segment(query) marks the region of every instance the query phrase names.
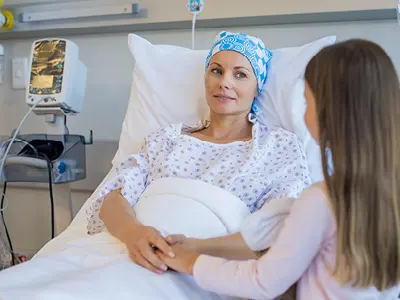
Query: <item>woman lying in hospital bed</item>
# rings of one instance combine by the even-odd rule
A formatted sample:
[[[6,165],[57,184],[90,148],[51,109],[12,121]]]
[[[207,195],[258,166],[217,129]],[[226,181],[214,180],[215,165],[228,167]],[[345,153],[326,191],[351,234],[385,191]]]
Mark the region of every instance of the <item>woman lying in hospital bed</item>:
[[[169,272],[155,253],[155,247],[169,255],[174,255],[165,238],[168,234],[180,233],[197,238],[210,238],[238,232],[242,221],[250,214],[269,204],[278,215],[290,209],[290,200],[282,199],[296,197],[311,183],[303,147],[295,135],[282,129],[268,128],[257,121],[257,108],[253,101],[260,93],[267,79],[268,63],[272,55],[260,39],[248,35],[223,32],[218,35],[206,61],[205,86],[207,103],[210,108],[210,120],[193,127],[180,124],[168,126],[148,136],[140,152],[129,157],[119,166],[93,199],[87,212],[88,220],[87,232],[93,236],[69,243],[57,253],[42,257],[0,274],[0,297],[7,299],[40,295],[39,299],[53,299],[62,295],[77,299],[106,299],[112,296],[121,299],[220,299],[224,297],[202,291],[190,278]],[[203,252],[226,257],[254,258],[256,254],[251,249],[225,249],[212,244]]]
[[[254,100],[261,91],[267,78],[267,65],[272,55],[260,40],[252,36],[222,32],[218,37],[207,58],[205,78],[206,99],[210,109],[210,122],[200,123],[195,127],[180,125],[172,125],[158,131],[147,138],[141,153],[133,155],[120,165],[114,178],[108,182],[101,193],[102,197],[94,200],[90,211],[88,230],[90,234],[100,232],[105,224],[108,231],[126,244],[134,261],[142,266],[159,273],[165,271],[166,267],[162,265],[152,249],[152,244],[168,253],[170,248],[163,238],[161,233],[150,227],[145,227],[136,220],[132,209],[148,185],[161,178],[176,177],[197,180],[208,183],[230,192],[242,201],[250,212],[254,212],[273,200],[288,197],[296,197],[310,183],[304,151],[296,136],[281,129],[268,129],[257,121]],[[221,249],[221,254],[227,249]]]

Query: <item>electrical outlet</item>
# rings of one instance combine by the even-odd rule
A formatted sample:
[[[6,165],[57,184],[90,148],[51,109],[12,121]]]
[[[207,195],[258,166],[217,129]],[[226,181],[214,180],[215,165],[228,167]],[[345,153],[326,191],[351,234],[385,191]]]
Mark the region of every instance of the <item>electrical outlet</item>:
[[[28,62],[28,58],[16,58],[12,60],[12,85],[14,89],[25,89],[27,85]]]

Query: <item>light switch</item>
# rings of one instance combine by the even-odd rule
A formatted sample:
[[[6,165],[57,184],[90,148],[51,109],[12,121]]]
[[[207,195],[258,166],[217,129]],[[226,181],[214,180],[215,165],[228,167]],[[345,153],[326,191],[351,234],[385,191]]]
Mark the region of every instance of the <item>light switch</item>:
[[[28,65],[28,59],[26,58],[16,58],[12,60],[12,85],[14,89],[25,89],[27,85]]]

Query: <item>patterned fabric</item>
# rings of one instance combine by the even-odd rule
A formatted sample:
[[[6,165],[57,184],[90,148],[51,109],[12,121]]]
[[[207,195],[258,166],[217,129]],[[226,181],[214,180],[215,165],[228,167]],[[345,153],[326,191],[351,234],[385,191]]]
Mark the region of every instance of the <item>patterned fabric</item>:
[[[242,33],[234,33],[222,31],[217,36],[206,59],[206,69],[207,69],[212,56],[221,51],[229,50],[238,52],[248,59],[252,67],[258,83],[258,93],[260,94],[267,79],[268,71],[268,63],[272,57],[272,53],[265,46],[261,39]]]
[[[247,206],[250,212],[254,212],[270,201],[283,197],[297,197],[303,189],[311,183],[303,148],[295,135],[279,128],[268,129],[257,122],[253,127],[253,139],[249,141],[224,144],[217,144],[199,140],[186,133],[202,129],[206,124],[200,123],[195,127],[188,127],[181,124],[169,126],[147,137],[142,151],[127,158],[115,171],[111,179],[98,189],[99,193],[92,196],[91,208],[87,211],[88,221],[88,233],[93,234],[101,231],[104,225],[99,218],[99,212],[104,196],[112,190],[122,188],[122,193],[133,207],[143,192],[150,183],[159,178],[172,177],[195,179],[214,185],[230,192],[242,200]]]

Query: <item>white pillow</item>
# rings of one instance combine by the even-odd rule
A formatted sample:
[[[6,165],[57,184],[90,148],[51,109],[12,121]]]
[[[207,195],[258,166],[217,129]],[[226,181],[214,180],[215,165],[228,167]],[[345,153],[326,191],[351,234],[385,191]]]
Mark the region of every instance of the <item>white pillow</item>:
[[[130,98],[119,141],[119,148],[113,160],[113,165],[120,163],[125,157],[140,150],[143,140],[147,135],[163,126],[184,122],[188,124],[194,124],[208,115],[209,109],[205,101],[204,76],[204,65],[208,51],[195,51],[177,46],[165,45],[154,45],[137,35],[129,34],[128,44],[135,63]]]
[[[120,137],[119,148],[113,160],[113,165],[120,163],[124,158],[133,153],[139,151],[145,136],[158,129],[169,124],[184,122],[188,124],[194,124],[201,119],[207,117],[209,112],[205,99],[204,80],[204,66],[208,50],[193,50],[171,45],[154,45],[137,35],[130,34],[128,42],[135,64],[130,98]],[[321,179],[321,173],[319,157],[319,150],[308,134],[303,121],[305,102],[303,91],[302,75],[308,62],[320,49],[335,42],[336,37],[326,37],[303,46],[279,49],[272,51],[274,56],[271,61],[267,83],[262,94],[259,99],[261,111],[259,115],[260,120],[268,125],[276,125],[297,134],[305,146],[313,181]]]
[[[310,59],[320,51],[324,47],[334,44],[336,40],[336,36],[328,36],[299,47],[282,48],[273,51],[273,58],[271,59],[269,72],[267,81],[262,93],[258,100],[260,111],[258,115],[258,119],[265,124],[271,126],[277,126],[283,128],[296,134],[302,142],[304,146],[312,179],[314,181],[320,181],[323,177],[319,147],[315,142],[311,136],[304,122],[304,114],[306,106],[306,101],[304,97],[304,81],[303,77],[305,69]]]

